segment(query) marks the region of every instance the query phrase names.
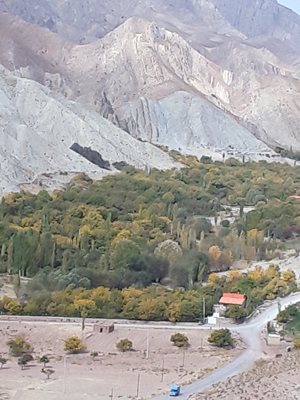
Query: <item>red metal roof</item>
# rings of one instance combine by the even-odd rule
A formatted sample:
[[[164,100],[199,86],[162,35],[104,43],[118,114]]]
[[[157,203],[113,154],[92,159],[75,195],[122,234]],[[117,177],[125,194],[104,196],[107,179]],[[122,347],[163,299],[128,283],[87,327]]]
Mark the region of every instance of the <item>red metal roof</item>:
[[[231,305],[243,305],[246,299],[245,295],[241,294],[233,293],[223,293],[223,295],[220,300],[219,302],[220,304]]]

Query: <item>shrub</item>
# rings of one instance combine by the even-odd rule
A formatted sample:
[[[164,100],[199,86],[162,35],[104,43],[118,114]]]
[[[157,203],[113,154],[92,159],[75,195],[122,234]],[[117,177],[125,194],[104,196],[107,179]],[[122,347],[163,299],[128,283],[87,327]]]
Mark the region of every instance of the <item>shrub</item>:
[[[0,357],[0,368],[1,370],[6,363],[7,363],[7,359],[2,357]]]
[[[247,313],[247,312],[245,309],[235,305],[230,305],[227,309],[225,315],[226,317],[234,319],[235,321],[239,321],[246,317]]]
[[[116,345],[117,349],[122,352],[124,352],[131,351],[133,348],[133,342],[128,339],[121,339]]]
[[[286,309],[284,310],[279,312],[279,314],[277,316],[277,321],[281,323],[286,323],[290,320],[290,316],[288,310]]]
[[[90,355],[93,360],[97,359],[95,358],[98,357],[99,353],[95,351],[92,351],[90,354]]]
[[[22,356],[24,354],[28,353],[33,350],[32,349],[31,345],[21,336],[17,336],[17,337],[8,341],[7,344],[9,347],[10,352],[13,356],[18,357]]]
[[[182,347],[188,347],[189,345],[189,340],[187,336],[183,334],[179,333],[178,333],[171,335],[170,341],[173,342],[174,345],[181,348]]]
[[[82,342],[80,338],[76,336],[71,336],[65,340],[64,350],[69,353],[73,354],[77,354],[85,351],[86,349],[86,345]]]
[[[298,350],[300,350],[300,338],[298,338],[294,340],[294,347]]]
[[[28,354],[23,354],[18,360],[18,365],[22,366],[21,367],[21,369],[25,369],[24,368],[28,363],[29,362],[33,360],[33,359],[32,355],[27,353]]]
[[[218,347],[225,347],[232,346],[233,344],[233,339],[230,330],[226,328],[227,329],[223,329],[215,330],[213,331],[208,339],[208,342]]]

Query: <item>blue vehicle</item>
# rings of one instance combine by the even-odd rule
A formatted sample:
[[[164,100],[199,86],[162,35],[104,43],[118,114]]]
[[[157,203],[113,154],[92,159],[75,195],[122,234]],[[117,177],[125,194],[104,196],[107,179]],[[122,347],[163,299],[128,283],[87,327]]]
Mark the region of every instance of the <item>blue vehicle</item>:
[[[171,396],[175,397],[180,395],[180,386],[176,385],[172,385],[169,391],[169,396]]]

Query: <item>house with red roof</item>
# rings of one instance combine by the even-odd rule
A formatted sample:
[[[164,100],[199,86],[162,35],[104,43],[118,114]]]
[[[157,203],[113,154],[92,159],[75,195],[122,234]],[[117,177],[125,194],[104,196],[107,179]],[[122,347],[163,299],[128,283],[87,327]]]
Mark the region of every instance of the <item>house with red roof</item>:
[[[208,317],[208,323],[213,324],[213,325],[217,324],[218,319],[221,318],[225,317],[225,314],[228,307],[232,305],[233,306],[237,306],[242,308],[246,306],[247,297],[243,294],[237,293],[231,293],[225,292],[222,296],[219,301],[219,303],[214,305],[214,312],[212,316],[213,317]]]
[[[223,293],[223,294],[219,301],[219,304],[226,306],[232,305],[236,305],[242,307],[244,307],[246,302],[246,296],[242,294],[234,293]]]

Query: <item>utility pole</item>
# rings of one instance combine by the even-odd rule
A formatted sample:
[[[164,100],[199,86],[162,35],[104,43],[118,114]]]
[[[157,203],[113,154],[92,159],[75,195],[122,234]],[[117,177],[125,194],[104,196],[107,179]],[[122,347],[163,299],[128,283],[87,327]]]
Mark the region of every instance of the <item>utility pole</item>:
[[[161,382],[163,382],[164,376],[164,355],[162,358],[162,371],[161,378]]]
[[[112,388],[111,392],[110,397],[109,395],[110,400],[113,400],[113,390]]]
[[[63,377],[63,394],[66,394],[66,375],[67,361],[66,354],[64,357],[64,365],[63,372],[64,370]]]
[[[149,328],[147,331],[147,338],[146,353],[146,359],[150,358],[149,357]]]
[[[281,303],[279,297],[277,301],[278,307],[278,312],[281,312]]]
[[[183,350],[183,354],[182,367],[186,366],[185,365],[185,350]]]
[[[206,300],[204,296],[203,298],[203,323],[205,323],[206,309]]]
[[[139,397],[140,385],[140,373],[138,374],[137,383],[137,393],[136,391],[137,395],[137,399]]]

